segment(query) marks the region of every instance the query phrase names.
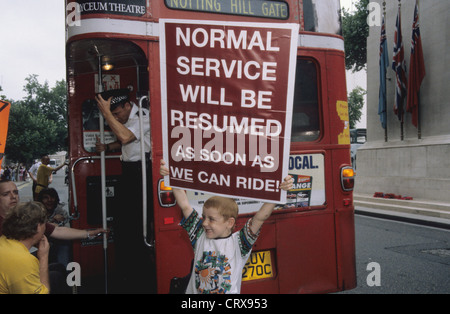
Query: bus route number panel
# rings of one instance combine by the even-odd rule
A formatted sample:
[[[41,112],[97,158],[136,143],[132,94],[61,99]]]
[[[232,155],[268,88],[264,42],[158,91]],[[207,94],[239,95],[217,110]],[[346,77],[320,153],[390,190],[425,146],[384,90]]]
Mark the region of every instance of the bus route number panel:
[[[242,275],[242,281],[249,281],[261,279],[270,278],[274,276],[272,264],[271,253],[270,251],[259,251],[255,252],[252,252],[245,265]]]
[[[165,3],[168,8],[176,10],[182,10],[204,12],[210,13],[225,14],[247,16],[285,20],[289,18],[289,8],[287,3],[283,1],[267,0],[165,0]]]

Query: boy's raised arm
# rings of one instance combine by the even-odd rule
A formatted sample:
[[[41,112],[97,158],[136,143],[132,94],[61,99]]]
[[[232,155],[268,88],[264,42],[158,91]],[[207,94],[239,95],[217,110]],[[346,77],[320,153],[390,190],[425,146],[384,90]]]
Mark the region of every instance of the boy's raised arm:
[[[253,233],[256,234],[259,230],[265,221],[265,220],[269,218],[276,205],[277,204],[271,203],[264,203],[261,207],[259,211],[255,214],[252,220],[250,228]],[[286,191],[293,188],[293,179],[291,176],[287,176],[284,180],[280,185],[280,188]]]
[[[190,216],[193,210],[192,206],[190,204],[185,191],[181,189],[175,188],[173,188],[173,192],[176,199],[178,205],[181,209],[184,217],[187,218]],[[164,160],[160,160],[160,174],[163,176],[169,175],[169,170],[166,166]]]

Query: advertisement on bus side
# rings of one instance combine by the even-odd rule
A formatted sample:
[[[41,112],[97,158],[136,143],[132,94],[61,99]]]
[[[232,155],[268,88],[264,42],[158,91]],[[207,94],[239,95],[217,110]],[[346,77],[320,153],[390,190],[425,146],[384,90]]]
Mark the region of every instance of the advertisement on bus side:
[[[289,173],[294,179],[294,184],[292,189],[287,192],[287,199],[285,203],[281,203],[276,206],[276,210],[285,210],[289,209],[316,206],[321,206],[326,203],[325,188],[324,154],[301,154],[289,156]],[[262,204],[260,201],[242,198],[234,198],[239,207],[239,213],[242,214],[258,211]],[[201,213],[204,202],[213,195],[192,191],[187,191],[188,196],[191,206]]]

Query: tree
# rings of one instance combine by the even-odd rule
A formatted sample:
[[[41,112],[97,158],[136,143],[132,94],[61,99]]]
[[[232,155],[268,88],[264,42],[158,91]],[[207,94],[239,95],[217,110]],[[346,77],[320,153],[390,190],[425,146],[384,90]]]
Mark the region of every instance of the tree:
[[[66,117],[67,113],[66,106],[66,85],[65,80],[57,81],[55,87],[50,89],[47,80],[43,85],[38,82],[38,75],[32,74],[25,79],[27,82],[23,89],[28,95],[23,99],[29,106],[31,111],[36,114],[41,112],[51,120],[58,122],[66,123]]]
[[[5,100],[3,101],[8,101],[9,102],[6,98],[6,96],[1,94],[0,95],[0,99]],[[4,91],[3,90],[1,86],[0,87],[0,92]]]
[[[33,114],[25,103],[22,102],[12,103],[10,114],[9,123],[9,128],[6,148],[5,152],[10,161],[19,162],[23,162],[29,164],[36,158],[46,153],[53,153],[56,151],[53,143],[57,142],[57,126],[55,122],[47,119],[43,113]]]
[[[361,111],[364,105],[364,97],[366,94],[366,90],[359,86],[355,87],[350,93],[348,97],[349,117],[350,129],[354,129],[356,125],[356,123],[360,121],[362,115]]]
[[[15,162],[23,162],[29,164],[35,159],[44,154],[50,154],[67,149],[67,120],[66,97],[66,85],[64,80],[57,81],[55,87],[50,88],[47,81],[41,85],[38,81],[38,75],[33,74],[27,77],[24,89],[28,94],[22,100],[16,101],[11,101],[11,106],[7,144],[5,152],[9,160]]]
[[[356,3],[356,11],[352,14],[347,10],[343,8],[342,15],[342,26],[345,48],[346,69],[348,70],[353,69],[353,72],[357,72],[365,68],[367,63],[367,38],[369,34],[369,26],[367,22],[367,18],[369,13],[368,8],[369,0],[361,0]]]

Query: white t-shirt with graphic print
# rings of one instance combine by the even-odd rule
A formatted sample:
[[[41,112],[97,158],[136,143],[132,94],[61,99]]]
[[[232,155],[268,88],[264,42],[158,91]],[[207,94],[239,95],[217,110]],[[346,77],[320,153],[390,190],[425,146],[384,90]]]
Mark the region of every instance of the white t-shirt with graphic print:
[[[212,239],[207,238],[202,227],[202,219],[198,214],[198,212],[194,210],[188,218],[182,220],[180,224],[188,233],[195,254],[194,259],[194,263],[190,280],[186,292],[188,294],[240,294],[242,275],[242,271],[249,256],[253,245],[256,241],[258,236],[253,234],[250,229],[250,218],[243,228],[226,238]]]

